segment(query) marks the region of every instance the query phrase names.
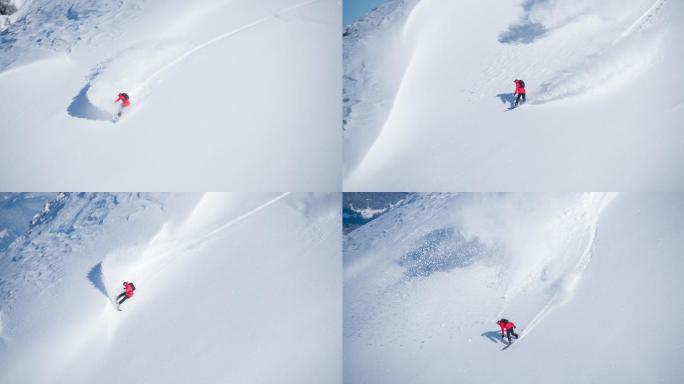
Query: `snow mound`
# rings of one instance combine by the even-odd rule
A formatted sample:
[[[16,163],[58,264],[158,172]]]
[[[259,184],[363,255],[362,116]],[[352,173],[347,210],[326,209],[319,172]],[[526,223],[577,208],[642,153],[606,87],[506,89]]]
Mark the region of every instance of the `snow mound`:
[[[136,106],[141,105],[150,91],[149,83],[155,78],[157,73],[182,53],[184,47],[181,43],[165,42],[155,42],[153,43],[141,44],[128,48],[102,63],[97,65],[90,76],[90,80],[87,86],[87,97],[94,107],[112,114],[121,108],[114,101],[118,92],[126,92]]]

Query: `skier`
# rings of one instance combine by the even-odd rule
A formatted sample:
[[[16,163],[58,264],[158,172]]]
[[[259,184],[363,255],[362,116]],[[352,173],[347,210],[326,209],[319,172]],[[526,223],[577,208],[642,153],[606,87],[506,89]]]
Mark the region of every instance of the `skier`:
[[[516,339],[518,339],[518,335],[514,330],[516,327],[514,323],[509,321],[506,319],[502,318],[502,319],[497,322],[497,323],[501,328],[501,334],[502,340],[505,338],[504,333],[505,330],[509,345],[512,342],[511,337],[512,334]]]
[[[124,92],[118,94],[118,98],[115,101],[115,103],[118,103],[120,100],[122,103],[122,108],[130,106],[129,96]]]
[[[523,105],[526,101],[526,95],[525,84],[523,80],[516,79],[514,82],[516,86],[515,93],[514,91],[514,96],[518,95],[515,101],[514,107],[518,106],[520,102],[521,97]]]
[[[121,116],[123,108],[128,107],[131,105],[129,100],[129,96],[124,92],[122,92],[118,94],[118,98],[114,102],[117,103],[121,100],[121,109],[117,114],[114,119],[116,121]]]
[[[125,282],[123,283],[124,289],[125,291],[118,296],[116,300],[118,305],[120,306],[124,301],[133,296],[135,289],[135,285],[131,282]]]

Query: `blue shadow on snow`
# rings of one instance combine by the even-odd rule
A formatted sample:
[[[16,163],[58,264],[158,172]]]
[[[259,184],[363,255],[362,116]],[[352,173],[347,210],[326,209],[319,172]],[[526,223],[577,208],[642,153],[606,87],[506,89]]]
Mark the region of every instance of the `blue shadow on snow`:
[[[508,103],[510,108],[514,107],[515,99],[515,97],[513,93],[501,93],[496,95],[501,101],[503,104]]]
[[[548,31],[544,25],[534,22],[526,21],[522,23],[510,26],[508,30],[500,34],[498,38],[498,41],[503,44],[513,44],[518,43],[525,44],[529,44],[546,35]]]
[[[541,23],[530,21],[530,15],[536,6],[543,6],[550,2],[547,0],[526,0],[522,5],[524,14],[519,23],[509,26],[508,30],[499,34],[498,41],[503,44],[515,44],[519,43],[524,44],[529,44],[547,35],[548,29]]]
[[[481,334],[481,336],[488,338],[490,340],[495,343],[503,343],[502,339],[501,338],[501,332],[499,331],[489,331]]]
[[[104,111],[91,104],[87,97],[87,93],[90,87],[89,83],[80,90],[77,96],[74,97],[66,112],[71,116],[91,120],[108,121],[112,121],[112,114]]]
[[[464,235],[453,228],[441,228],[432,231],[422,237],[418,246],[405,254],[397,263],[405,269],[405,275],[410,278],[429,276],[436,272],[443,272],[458,268],[466,268],[488,254],[485,246],[478,238],[466,239]]]
[[[89,280],[97,290],[101,292],[105,297],[109,298],[103,279],[102,268],[102,263],[100,262],[93,267],[90,271],[87,276]]]

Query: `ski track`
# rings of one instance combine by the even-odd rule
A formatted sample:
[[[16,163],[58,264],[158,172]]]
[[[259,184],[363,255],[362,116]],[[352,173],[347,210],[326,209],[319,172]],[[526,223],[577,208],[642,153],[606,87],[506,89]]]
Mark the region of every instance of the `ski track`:
[[[660,11],[667,1],[668,0],[656,0],[647,11],[643,14],[629,27],[616,39],[613,41],[611,45],[615,45],[631,35],[637,30],[641,28],[645,25]]]
[[[176,241],[156,243],[163,232],[156,236],[145,249],[142,250],[143,253],[156,253],[157,247],[162,247],[158,255],[152,257],[152,259],[147,263],[144,257],[141,261],[142,265],[140,275],[147,281],[153,281],[156,276],[162,271],[175,262],[184,252],[210,240],[223,231],[261,211],[288,196],[291,192],[286,192],[231,220],[197,239],[187,242],[178,242]],[[163,264],[159,262],[163,260]],[[153,271],[145,273],[147,271]]]
[[[578,283],[591,260],[592,252],[598,229],[598,222],[601,213],[610,202],[615,198],[616,194],[606,194],[599,199],[595,210],[592,214],[592,221],[589,228],[589,238],[582,254],[570,272],[563,277],[563,288],[555,293],[544,306],[520,332],[520,336],[514,344],[517,344],[541,323],[543,319],[556,309],[562,306],[570,300]],[[498,318],[502,317],[508,303],[506,301],[497,317]]]
[[[64,348],[59,351],[60,357],[55,359],[60,361],[62,365],[53,367],[52,371],[58,375],[66,374],[73,365],[77,364],[77,359],[88,348],[92,353],[99,354],[103,353],[114,338],[117,331],[131,316],[117,317],[113,297],[119,292],[116,287],[113,292],[108,291],[109,300],[103,304],[102,309],[84,317],[82,321],[72,326],[69,331],[61,335],[59,343]],[[144,256],[138,265],[123,265],[121,269],[117,267],[117,272],[125,274],[138,270],[138,281],[143,280],[147,286],[164,270],[178,259],[188,249],[210,240],[225,230],[265,209],[288,196],[290,192],[279,195],[256,207],[230,220],[195,240],[183,243],[174,240],[173,234],[171,234],[172,241],[168,242],[155,243],[164,232],[159,232],[146,248],[134,250]],[[0,318],[0,342],[4,339],[1,333],[2,329],[1,316]],[[105,343],[99,343],[95,340],[102,340],[104,335]],[[311,248],[317,246],[317,241]],[[106,263],[107,257],[101,263]],[[162,247],[161,251],[157,247]],[[46,344],[45,349],[49,349]]]
[[[256,26],[276,18],[282,13],[287,12],[313,4],[321,0],[310,0],[305,2],[290,6],[277,11],[273,14],[262,18],[236,29],[217,36],[193,48],[182,54],[153,73],[147,78],[130,93],[134,94],[140,91],[159,75],[164,72],[173,67],[195,53],[203,49],[220,41],[250,29]]]

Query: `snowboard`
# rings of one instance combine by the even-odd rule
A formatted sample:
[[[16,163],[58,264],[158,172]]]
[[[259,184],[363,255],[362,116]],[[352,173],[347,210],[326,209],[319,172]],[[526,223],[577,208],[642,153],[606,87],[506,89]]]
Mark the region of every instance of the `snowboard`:
[[[110,301],[116,310],[117,309],[118,311],[122,311],[121,307],[120,306],[117,302],[115,298],[110,297]]]
[[[515,338],[510,341],[512,342],[506,343],[508,344],[501,349],[502,351],[507,349],[508,348],[520,339],[520,335],[518,338]],[[504,342],[505,344],[505,341]]]

